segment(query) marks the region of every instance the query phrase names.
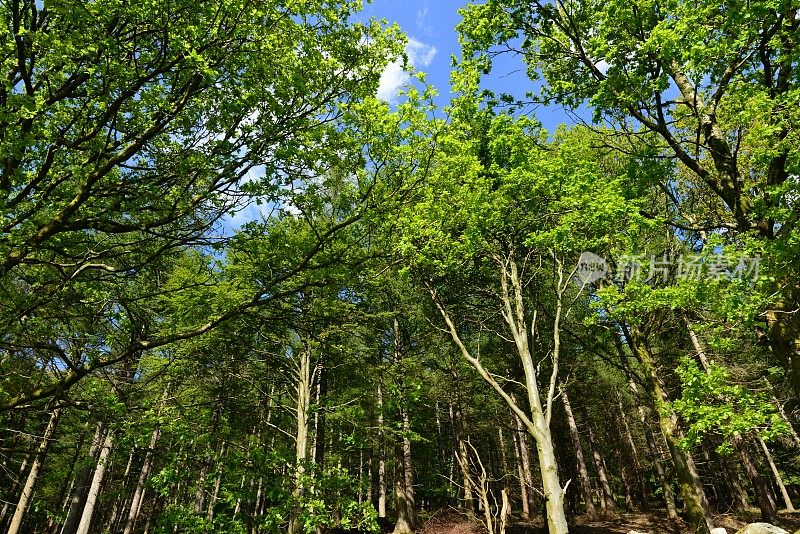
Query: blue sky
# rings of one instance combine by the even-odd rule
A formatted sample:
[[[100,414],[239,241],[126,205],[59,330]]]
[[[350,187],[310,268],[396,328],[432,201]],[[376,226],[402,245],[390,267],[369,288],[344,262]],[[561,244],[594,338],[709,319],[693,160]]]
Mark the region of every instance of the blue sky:
[[[457,10],[467,4],[469,0],[374,0],[365,5],[363,16],[386,20],[391,23],[396,21],[409,38],[409,45],[406,51],[414,67],[427,73],[427,81],[435,86],[440,94],[438,105],[446,105],[450,99],[449,80],[452,56],[460,53],[457,34],[455,28],[460,20]],[[524,66],[519,58],[505,57],[495,63],[494,70],[484,82],[484,86],[498,92],[506,92],[522,96],[534,86],[524,73]],[[407,79],[398,65],[390,65],[384,75],[379,96],[389,101]],[[550,132],[560,123],[572,123],[567,113],[559,107],[537,109],[535,114]]]
[[[374,0],[370,3],[365,3],[364,11],[358,19],[369,18],[385,19],[390,23],[396,22],[408,36],[409,42],[406,52],[414,67],[427,73],[427,81],[436,87],[440,94],[437,102],[439,106],[447,106],[451,97],[449,83],[452,56],[460,54],[457,34],[455,28],[460,20],[457,10],[467,4],[469,0]],[[519,58],[505,57],[495,63],[494,71],[484,80],[484,86],[499,93],[505,92],[522,96],[534,86],[524,73],[524,66]],[[383,76],[379,96],[390,102],[397,102],[397,92],[410,78],[396,63],[388,67]],[[237,214],[227,218],[224,224],[227,228],[235,228],[251,220],[258,220],[262,216],[269,216],[274,208],[271,204],[258,205],[251,203],[241,207]],[[552,131],[559,123],[573,123],[561,107],[540,108],[535,111],[536,116],[548,130]]]

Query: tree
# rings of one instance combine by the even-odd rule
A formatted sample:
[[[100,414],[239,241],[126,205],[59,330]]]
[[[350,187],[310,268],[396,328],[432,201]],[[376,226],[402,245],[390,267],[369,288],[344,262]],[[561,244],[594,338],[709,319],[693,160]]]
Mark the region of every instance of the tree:
[[[257,196],[282,207],[288,186],[323,172],[332,151],[342,153],[342,161],[361,156],[354,129],[347,127],[347,108],[373,95],[387,58],[399,53],[400,35],[375,23],[360,24],[347,22],[356,6],[350,3],[232,2],[211,6],[154,2],[134,5],[109,2],[77,2],[43,7],[34,1],[14,2],[3,9],[2,63],[5,75],[0,97],[0,153],[3,161],[0,202],[5,215],[0,246],[0,274],[4,295],[1,316],[4,381],[0,407],[7,409],[58,394],[97,370],[182,338],[200,335],[264,297],[251,295],[209,322],[178,333],[165,334],[157,329],[159,310],[151,309],[148,291],[132,291],[130,287],[150,283],[149,292],[161,292],[159,280],[177,252],[217,243],[223,216]],[[17,362],[39,369],[27,380],[13,370]]]
[[[594,162],[578,153],[578,145],[559,142],[544,148],[544,136],[535,122],[500,114],[495,117],[490,108],[481,109],[469,83],[470,71],[464,72],[465,96],[454,108],[452,129],[438,140],[441,154],[435,163],[431,179],[411,212],[405,215],[402,247],[422,283],[428,288],[436,308],[461,354],[506,402],[511,410],[521,419],[536,443],[547,509],[549,532],[566,532],[567,524],[550,426],[558,381],[562,320],[571,313],[571,303],[581,291],[572,283],[575,270],[567,267],[569,260],[576,260],[581,248],[602,242],[593,240],[613,217],[636,217],[635,211],[613,179],[599,172]],[[525,408],[513,400],[504,379],[487,368],[483,338],[512,339],[524,373]],[[541,379],[535,360],[550,355],[550,379]],[[488,307],[470,304],[478,293],[490,303]],[[539,341],[539,333],[544,327],[552,332],[552,339]],[[542,305],[547,311],[545,326],[539,323],[538,315]],[[460,286],[468,289],[466,295],[455,289]]]
[[[726,241],[751,240],[754,252],[764,254],[772,282],[765,291],[760,313],[765,313],[767,334],[774,356],[786,370],[796,397],[800,395],[800,326],[791,310],[798,308],[797,243],[791,236],[798,222],[795,133],[790,124],[796,119],[797,77],[797,36],[800,25],[796,6],[787,1],[727,2],[716,0],[663,4],[648,2],[612,2],[491,0],[465,8],[459,30],[463,37],[465,58],[479,62],[487,71],[492,66],[488,52],[518,51],[526,62],[529,78],[544,80],[540,94],[533,97],[535,102],[556,103],[576,109],[587,103],[593,114],[593,120],[613,125],[607,134],[622,151],[636,150],[637,140],[646,137],[655,157],[669,156],[685,176],[679,179],[672,173],[652,177],[673,209],[664,222],[677,233],[725,232]]]

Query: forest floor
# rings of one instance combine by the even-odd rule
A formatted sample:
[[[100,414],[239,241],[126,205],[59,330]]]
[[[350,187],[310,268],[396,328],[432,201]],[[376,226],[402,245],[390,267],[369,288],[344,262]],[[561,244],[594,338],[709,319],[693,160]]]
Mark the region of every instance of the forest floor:
[[[664,517],[654,514],[619,514],[612,518],[589,520],[583,517],[574,518],[570,523],[570,532],[576,534],[627,534],[632,531],[644,534],[682,534],[692,532],[684,522],[671,521]],[[440,513],[432,516],[424,522],[418,534],[482,534],[485,530],[479,521],[469,519],[458,513]],[[726,528],[729,534],[733,534],[748,523],[759,522],[760,518],[757,509],[748,514],[728,515],[720,515],[715,518],[715,525]],[[514,522],[507,527],[507,534],[546,534],[547,530],[540,522]],[[800,531],[800,514],[781,514],[776,524],[792,533]]]

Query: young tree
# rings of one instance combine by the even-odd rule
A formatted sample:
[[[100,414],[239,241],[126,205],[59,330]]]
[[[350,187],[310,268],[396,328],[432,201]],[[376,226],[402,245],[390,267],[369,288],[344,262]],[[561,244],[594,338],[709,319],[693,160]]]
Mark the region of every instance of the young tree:
[[[506,402],[511,410],[520,418],[535,441],[546,502],[548,527],[553,534],[568,531],[550,423],[558,385],[562,321],[571,313],[571,303],[580,292],[573,282],[575,271],[571,266],[580,254],[580,248],[593,245],[592,237],[611,219],[636,215],[611,177],[602,176],[594,162],[573,145],[559,141],[545,148],[543,134],[534,122],[502,115],[494,116],[490,109],[480,109],[474,93],[469,92],[469,70],[464,72],[466,96],[454,106],[452,129],[438,139],[441,151],[429,181],[412,211],[405,216],[401,250],[406,253],[418,279],[425,285],[454,342],[463,356]],[[510,338],[523,369],[526,406],[514,401],[504,378],[490,371],[481,339],[495,336]],[[535,361],[550,356],[549,377],[543,379]],[[553,336],[542,345],[536,342],[541,328],[550,330]],[[471,305],[477,295],[490,299],[491,307]],[[540,323],[539,314],[543,305],[548,320]],[[582,230],[589,232],[588,237],[576,236]]]

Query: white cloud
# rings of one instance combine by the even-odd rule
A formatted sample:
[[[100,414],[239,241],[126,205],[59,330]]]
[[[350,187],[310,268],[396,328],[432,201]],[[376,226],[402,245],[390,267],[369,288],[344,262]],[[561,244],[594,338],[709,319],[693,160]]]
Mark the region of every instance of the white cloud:
[[[428,14],[429,10],[429,6],[427,0],[421,2],[421,7],[417,10],[416,25],[418,31],[420,31],[427,36],[431,36],[434,32],[434,28],[429,19]]]
[[[385,101],[390,102],[395,99],[400,88],[410,80],[410,73],[404,70],[402,59],[388,64],[381,76],[377,97]],[[414,69],[420,69],[429,66],[437,53],[436,47],[422,42],[410,37],[405,49],[405,52],[408,59],[408,66]]]
[[[426,1],[419,10],[418,8],[416,22],[418,28],[422,28],[425,24],[428,12],[428,5]]]
[[[604,60],[601,60],[597,62],[596,61],[595,66],[601,73],[606,74],[610,66],[610,64]]]

